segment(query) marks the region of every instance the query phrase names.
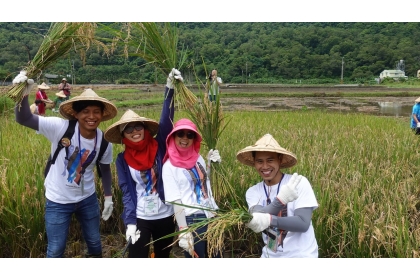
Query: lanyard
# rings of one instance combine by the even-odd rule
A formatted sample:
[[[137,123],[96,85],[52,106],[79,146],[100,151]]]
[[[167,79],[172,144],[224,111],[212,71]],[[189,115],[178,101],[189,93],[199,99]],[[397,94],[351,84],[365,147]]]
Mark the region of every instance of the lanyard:
[[[145,196],[149,196],[147,195],[152,194],[152,182],[153,184],[152,178],[151,169],[147,170],[146,170],[144,174],[145,174],[146,178],[146,185]]]
[[[81,162],[81,169],[82,167],[80,174],[83,175],[87,166],[92,162],[96,155],[97,136],[97,130],[95,130],[96,134],[95,136],[95,140],[94,149],[83,163],[83,165]],[[80,134],[80,128],[79,130],[78,138],[79,142],[79,151],[80,163],[81,161],[83,152],[81,147]]]
[[[264,181],[263,179],[263,184],[264,190],[267,198],[266,201],[268,206],[271,202],[271,198],[270,200],[269,196],[271,192],[271,187],[269,188],[269,192],[267,192]],[[284,174],[282,174],[282,176],[278,184],[276,196],[279,192],[279,188],[281,183],[284,176]]]
[[[194,180],[192,181],[195,181],[195,192],[197,197],[197,203],[200,203],[201,189],[201,181],[195,166],[191,169],[195,176],[197,180],[196,181]]]

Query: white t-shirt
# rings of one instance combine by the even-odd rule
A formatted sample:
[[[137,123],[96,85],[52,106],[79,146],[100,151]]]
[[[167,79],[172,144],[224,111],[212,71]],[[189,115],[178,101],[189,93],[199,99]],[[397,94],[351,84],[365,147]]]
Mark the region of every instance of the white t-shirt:
[[[141,219],[148,220],[155,220],[165,218],[170,216],[174,214],[173,205],[167,205],[162,202],[157,191],[152,189],[152,192],[147,193],[147,187],[143,180],[142,180],[140,171],[136,170],[129,166],[130,173],[136,185],[137,200],[136,217]]]
[[[209,94],[216,96],[218,94],[219,94],[220,89],[219,84],[223,83],[222,82],[222,79],[220,77],[216,77],[217,83],[216,81],[212,82],[210,86],[210,90]]]
[[[219,209],[213,197],[210,185],[210,180],[208,176],[206,181],[208,194],[209,199],[204,199],[201,196],[198,204],[197,200],[197,196],[195,192],[195,184],[190,174],[186,169],[173,166],[169,159],[164,164],[162,170],[162,177],[164,186],[166,203],[172,205],[170,202],[173,202],[177,200],[181,200],[181,204],[195,207],[210,208],[215,210]],[[185,206],[185,212],[186,216],[194,214],[209,214],[202,210]],[[205,162],[201,155],[200,155],[197,161],[203,166],[207,173]]]
[[[91,163],[86,167],[84,175],[80,176],[81,164],[94,149],[95,143],[95,139],[86,139],[80,135],[80,143],[79,140],[79,124],[76,122],[75,130],[69,146],[69,160],[65,160],[66,152],[65,148],[61,149],[54,164],[50,168],[49,172],[44,182],[46,190],[46,198],[54,202],[65,204],[79,202],[95,193],[95,183],[93,170],[96,165],[96,160],[98,156],[103,135],[101,130],[97,128],[96,155]],[[48,140],[52,142],[51,149],[51,155],[53,155],[57,147],[58,143],[68,127],[69,121],[56,117],[39,117],[39,133],[45,136]],[[101,160],[101,164],[111,164],[113,159],[112,149],[112,145],[110,142]],[[78,152],[81,148],[82,153]]]
[[[312,222],[306,232],[288,232],[283,242],[283,247],[279,246],[276,253],[267,248],[267,235],[262,233],[263,240],[265,244],[263,248],[261,258],[290,258],[295,257],[299,258],[312,257],[318,257],[318,247]],[[312,207],[314,211],[319,206],[312,188],[307,178],[303,177],[298,186],[298,197],[295,201],[287,203],[287,216],[294,216],[294,209]],[[263,182],[260,182],[248,189],[246,193],[246,199],[249,208],[255,205],[267,206],[266,200],[267,200],[265,190],[270,190],[269,196],[272,202],[277,195],[277,184],[272,186],[266,186],[266,189],[264,190]],[[280,188],[288,183],[292,175],[290,174],[284,174],[284,177],[280,185]]]

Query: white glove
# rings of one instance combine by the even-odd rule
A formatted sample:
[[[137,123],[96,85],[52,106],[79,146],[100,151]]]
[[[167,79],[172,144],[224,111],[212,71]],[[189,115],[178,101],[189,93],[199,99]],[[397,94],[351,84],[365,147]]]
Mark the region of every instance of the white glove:
[[[194,256],[194,239],[191,232],[184,232],[179,235],[179,246],[186,251],[192,256]]]
[[[298,193],[297,186],[300,182],[302,178],[302,176],[297,174],[298,173],[294,173],[286,185],[282,186],[277,196],[281,203],[286,204],[295,200],[298,198]]]
[[[264,230],[270,226],[271,220],[271,215],[266,213],[253,213],[252,215],[253,217],[251,221],[246,226],[255,232],[258,233]]]
[[[28,79],[26,75],[27,75],[27,72],[25,71],[20,71],[20,72],[13,80],[13,84],[16,85],[14,84],[19,84],[26,81]]]
[[[34,80],[32,79],[28,79],[26,75],[28,73],[25,71],[21,71],[13,80],[13,85],[16,85],[22,83],[26,81],[27,83],[23,93],[23,96],[29,95],[34,85]]]
[[[167,87],[173,90],[174,86],[175,79],[182,82],[183,81],[183,77],[181,76],[181,72],[178,70],[174,68],[173,68],[169,74],[167,80],[166,88]]]
[[[417,123],[417,128],[419,128],[420,126],[420,122]]]
[[[106,196],[105,198],[104,205],[104,209],[102,213],[102,217],[104,221],[108,220],[112,213],[113,209],[113,207],[112,196]]]
[[[129,224],[128,223],[126,233],[126,237],[127,243],[130,239],[131,236],[131,243],[134,244],[135,244],[140,237],[140,232],[138,229],[136,232],[137,227],[135,226],[137,225]]]
[[[219,162],[219,163],[221,162],[221,158],[218,150],[215,150],[211,149],[208,154],[207,157],[208,162],[208,166],[210,166],[211,161],[214,162]]]

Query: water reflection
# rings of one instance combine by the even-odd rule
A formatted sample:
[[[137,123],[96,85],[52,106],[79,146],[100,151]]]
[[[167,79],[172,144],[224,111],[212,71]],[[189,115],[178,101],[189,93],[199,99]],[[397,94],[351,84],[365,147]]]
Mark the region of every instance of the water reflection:
[[[403,106],[401,102],[377,102],[379,107],[379,114],[384,115],[400,117],[401,116],[411,116],[412,106],[403,105],[405,106]]]

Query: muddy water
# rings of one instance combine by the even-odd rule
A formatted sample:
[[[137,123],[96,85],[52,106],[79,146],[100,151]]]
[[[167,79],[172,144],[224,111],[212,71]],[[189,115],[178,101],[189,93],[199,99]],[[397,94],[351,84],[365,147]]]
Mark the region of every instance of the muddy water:
[[[313,97],[297,98],[289,97],[267,98],[235,98],[225,97],[222,99],[223,109],[226,111],[240,110],[263,111],[272,111],[312,109],[325,109],[333,111],[358,113],[402,117],[410,117],[415,98],[411,97],[358,97],[352,98],[328,97]]]

